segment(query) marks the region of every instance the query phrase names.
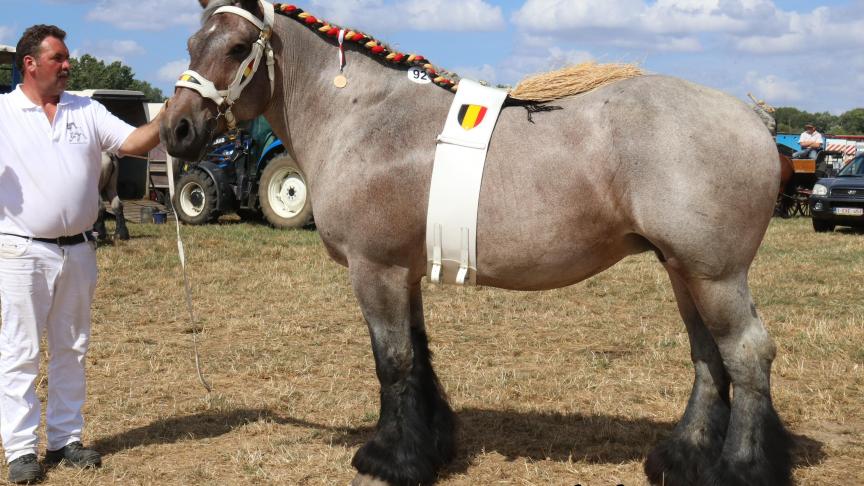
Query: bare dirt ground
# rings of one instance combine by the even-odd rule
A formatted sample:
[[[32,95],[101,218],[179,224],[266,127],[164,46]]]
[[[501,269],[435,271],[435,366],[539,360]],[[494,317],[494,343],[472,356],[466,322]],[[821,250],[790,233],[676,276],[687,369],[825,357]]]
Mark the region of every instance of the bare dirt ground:
[[[105,454],[105,467],[94,472],[60,468],[50,471],[46,485],[146,485],[347,484],[354,474],[349,462],[356,448],[370,436],[378,416],[377,385],[366,327],[347,282],[346,270],[329,261],[314,231],[278,231],[255,224],[224,224],[219,226],[182,228],[191,269],[202,362],[214,392],[208,394],[197,381],[173,229],[171,225],[131,225],[133,240],[99,249],[100,281],[94,306],[94,330],[89,360],[86,441]],[[437,371],[460,420],[457,459],[441,474],[440,485],[643,485],[642,463],[651,446],[668,434],[684,409],[692,381],[687,335],[677,313],[668,279],[651,254],[627,259],[603,274],[566,289],[536,293],[518,293],[486,288],[425,287],[426,317]],[[774,397],[779,412],[797,438],[795,479],[802,485],[864,484],[864,250],[864,234],[853,232],[813,233],[808,219],[774,220],[750,275],[758,309],[779,346],[773,374]],[[37,389],[44,399],[48,381],[42,379]]]

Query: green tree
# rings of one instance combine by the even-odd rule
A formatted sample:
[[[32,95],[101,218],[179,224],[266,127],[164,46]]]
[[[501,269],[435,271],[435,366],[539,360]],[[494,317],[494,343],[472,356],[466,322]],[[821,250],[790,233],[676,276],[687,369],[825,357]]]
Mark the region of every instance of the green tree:
[[[864,134],[864,108],[857,108],[841,114],[839,120],[845,134]]]
[[[803,131],[803,125],[809,122],[810,114],[793,107],[778,107],[775,112],[775,119],[777,122],[777,131],[783,133],[794,133]]]
[[[148,101],[155,102],[163,102],[165,98],[160,89],[153,87],[149,83],[135,79],[132,69],[117,61],[107,64],[86,53],[79,58],[70,59],[71,70],[70,79],[68,85],[68,90],[101,89],[117,89],[136,90],[144,93]]]

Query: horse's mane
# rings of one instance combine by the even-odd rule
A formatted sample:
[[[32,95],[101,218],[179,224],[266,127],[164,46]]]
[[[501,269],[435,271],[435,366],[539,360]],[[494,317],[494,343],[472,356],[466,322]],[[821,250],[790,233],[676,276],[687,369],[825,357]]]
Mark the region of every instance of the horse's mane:
[[[509,97],[516,100],[532,103],[547,102],[579,94],[616,81],[642,75],[642,70],[633,64],[598,64],[594,62],[587,62],[551,72],[539,74],[525,79],[509,92]],[[458,75],[436,67],[421,55],[399,53],[373,37],[358,31],[346,29],[345,42],[351,42],[362,47],[361,51],[386,63],[395,66],[420,67],[425,70],[434,84],[454,92],[458,89]],[[304,25],[329,41],[335,43],[340,31],[341,27],[318,18],[293,5],[283,4],[274,4],[275,13],[289,17]],[[205,13],[220,4],[231,3],[230,0],[212,0]]]

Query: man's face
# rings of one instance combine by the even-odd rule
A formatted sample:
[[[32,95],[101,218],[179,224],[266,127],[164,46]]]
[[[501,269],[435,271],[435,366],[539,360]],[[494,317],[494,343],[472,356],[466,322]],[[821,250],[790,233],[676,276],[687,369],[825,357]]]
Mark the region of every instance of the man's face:
[[[806,132],[812,134],[815,130],[815,128],[813,127],[805,127]]]
[[[24,61],[24,69],[32,78],[40,92],[46,95],[59,96],[66,88],[70,71],[69,52],[63,41],[54,37],[46,37],[41,44],[37,57],[25,56]]]

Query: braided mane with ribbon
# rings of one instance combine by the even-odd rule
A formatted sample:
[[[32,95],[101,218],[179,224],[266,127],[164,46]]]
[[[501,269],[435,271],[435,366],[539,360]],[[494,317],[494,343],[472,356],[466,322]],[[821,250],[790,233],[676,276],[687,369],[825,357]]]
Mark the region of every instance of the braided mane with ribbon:
[[[372,37],[360,32],[352,30],[346,30],[344,40],[366,48],[368,53],[396,66],[419,67],[425,70],[434,84],[454,92],[458,89],[458,81],[454,81],[438,70],[422,56],[414,54],[406,54],[391,50],[389,47]],[[289,17],[295,20],[321,35],[336,41],[342,28],[316,17],[293,5],[276,3],[273,7],[276,13]]]
[[[642,75],[643,71],[635,65],[614,63],[610,64],[600,64],[590,61],[547,73],[542,73],[523,80],[513,89],[508,91],[508,97],[514,100],[531,103],[542,103],[582,93],[615,81]],[[276,13],[292,18],[322,36],[338,43],[339,31],[344,31],[344,40],[365,48],[368,54],[378,57],[389,64],[410,67],[419,67],[425,70],[434,84],[454,92],[458,89],[458,79],[453,81],[454,74],[438,69],[422,56],[414,54],[406,54],[391,50],[388,46],[368,35],[357,31],[345,30],[338,26],[316,17],[293,5],[287,4],[275,4],[274,9]]]

